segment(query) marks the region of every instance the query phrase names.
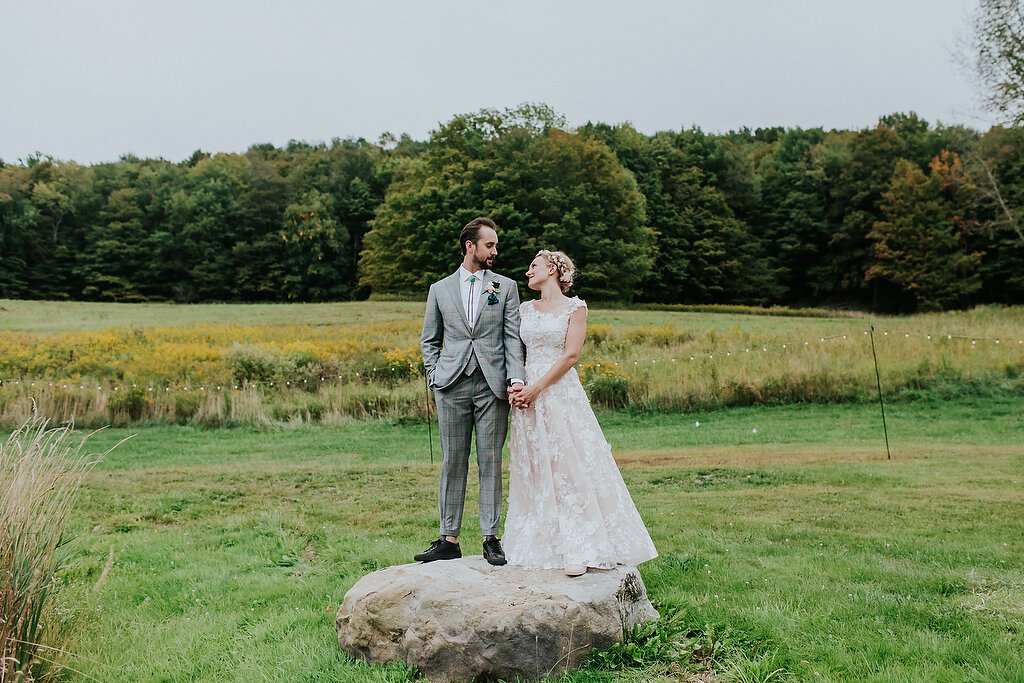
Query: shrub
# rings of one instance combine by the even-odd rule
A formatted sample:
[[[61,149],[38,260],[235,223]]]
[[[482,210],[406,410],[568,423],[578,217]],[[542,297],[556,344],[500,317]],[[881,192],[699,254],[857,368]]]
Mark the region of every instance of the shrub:
[[[272,351],[254,345],[242,344],[235,344],[228,356],[234,380],[240,384],[247,382],[267,382],[277,380],[292,375],[296,368],[296,363],[293,359],[280,356]],[[295,350],[292,355],[301,360],[305,359],[302,350]]]
[[[603,324],[594,324],[587,327],[587,341],[592,343],[599,344],[611,338],[614,333],[614,329],[611,325]]]
[[[305,403],[289,396],[294,390],[322,397],[327,420],[372,416],[422,418],[427,412],[418,339],[419,320],[391,320],[371,324],[245,326],[224,324],[33,334],[0,331],[0,379],[0,417],[0,423],[12,429],[30,416],[34,399],[41,414],[87,426],[134,421],[270,425],[272,414],[306,415]],[[741,320],[729,327],[694,328],[694,316],[673,320],[667,315],[646,326],[590,324],[579,373],[596,407],[652,411],[692,411],[739,405],[877,400],[873,357],[865,329],[836,328],[837,321],[788,323],[780,329],[777,320]],[[883,393],[899,398],[983,396],[1024,391],[1024,364],[1020,359],[1019,310],[988,308],[883,321],[902,329],[878,330],[875,337]],[[787,312],[734,307],[729,311],[744,314]],[[126,393],[133,383],[155,391]],[[221,400],[212,400],[211,392],[228,389]],[[237,386],[256,390],[251,393],[231,392]],[[691,309],[725,313],[714,306]]]
[[[289,370],[306,368],[314,365],[318,361],[316,350],[308,342],[295,342],[286,346],[284,352],[285,368],[279,368],[279,372],[283,369]],[[278,375],[282,377],[284,373]]]
[[[199,409],[201,401],[201,396],[198,392],[194,392],[178,393],[174,395],[174,414],[175,418],[178,423],[185,423],[190,418],[195,415]]]
[[[118,392],[108,400],[107,405],[111,420],[115,422],[120,422],[126,417],[133,421],[138,421],[149,412],[150,399],[145,389],[134,387],[122,392]]]
[[[1024,368],[1024,363],[1015,363],[1011,362],[1003,365],[1003,372],[1008,379],[1016,379],[1020,377]]]
[[[600,406],[613,409],[625,407],[629,401],[629,382],[625,377],[617,376],[597,376],[587,385],[591,401]]]
[[[403,381],[415,377],[421,377],[423,373],[422,351],[420,345],[416,345],[397,350],[385,352],[384,354],[389,370],[395,379]]]
[[[358,377],[368,382],[380,383],[389,388],[400,385],[415,377],[421,377],[423,373],[422,357],[419,345],[396,350],[386,351],[381,354],[364,358],[354,364]]]
[[[669,347],[675,344],[683,344],[693,339],[693,334],[685,330],[676,330],[673,326],[664,325],[656,327],[636,327],[626,330],[623,336],[628,343],[635,346],[646,345],[658,347]]]
[[[630,382],[616,365],[598,359],[593,362],[581,364],[580,371],[581,381],[584,385],[593,404],[604,407],[613,409],[625,407],[629,402]]]

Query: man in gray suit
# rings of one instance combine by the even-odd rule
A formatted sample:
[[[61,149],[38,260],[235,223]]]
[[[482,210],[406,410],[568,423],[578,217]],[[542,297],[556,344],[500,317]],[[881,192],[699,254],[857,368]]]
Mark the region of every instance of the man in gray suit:
[[[524,373],[524,348],[519,335],[520,321],[517,283],[489,270],[497,253],[496,223],[487,218],[474,218],[462,230],[459,238],[464,261],[456,272],[430,286],[420,343],[429,384],[435,394],[443,459],[439,488],[440,538],[413,559],[424,562],[462,557],[458,541],[462,520],[471,441],[475,426],[480,486],[479,509],[484,558],[493,566],[507,563],[497,535],[502,503],[501,453],[507,435],[509,407],[507,387],[522,384]]]

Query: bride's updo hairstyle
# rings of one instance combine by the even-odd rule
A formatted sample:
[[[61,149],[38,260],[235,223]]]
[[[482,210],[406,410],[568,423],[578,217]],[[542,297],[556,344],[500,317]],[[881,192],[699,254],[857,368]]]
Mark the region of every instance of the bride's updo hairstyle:
[[[567,255],[560,251],[550,251],[542,248],[537,254],[538,257],[542,257],[550,264],[556,268],[558,277],[559,285],[562,292],[566,293],[573,284],[574,277],[576,270],[574,265]]]

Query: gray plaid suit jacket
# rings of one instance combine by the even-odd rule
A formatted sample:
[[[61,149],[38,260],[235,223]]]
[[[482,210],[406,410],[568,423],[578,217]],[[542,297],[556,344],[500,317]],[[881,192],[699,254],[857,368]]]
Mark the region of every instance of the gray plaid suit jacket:
[[[489,387],[498,398],[505,400],[507,379],[518,378],[525,379],[524,358],[524,347],[519,335],[520,325],[518,288],[512,279],[485,270],[476,310],[478,312],[473,329],[469,326],[461,298],[459,277],[457,272],[431,285],[428,295],[421,339],[423,359],[430,387],[436,390],[443,390],[455,383],[469,365],[471,351],[475,352],[476,358]],[[489,304],[486,288],[491,282],[497,285],[497,303]]]

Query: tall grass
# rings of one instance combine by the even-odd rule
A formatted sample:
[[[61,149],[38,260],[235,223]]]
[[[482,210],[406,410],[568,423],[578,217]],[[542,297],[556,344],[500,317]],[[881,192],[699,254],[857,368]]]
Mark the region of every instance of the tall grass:
[[[35,416],[22,424],[0,447],[0,612],[0,682],[34,680],[33,667],[37,660],[49,660],[38,652],[42,646],[44,605],[53,584],[55,574],[66,558],[66,526],[84,476],[101,457],[84,451],[87,436],[77,438],[70,426],[50,428],[47,419]]]
[[[34,399],[43,415],[85,426],[174,423],[211,426],[331,423],[339,419],[373,417],[424,419],[432,409],[432,399],[425,393],[418,341],[420,325],[417,319],[361,322],[361,309],[334,309],[350,316],[334,325],[247,325],[202,323],[194,326],[123,328],[52,333],[0,332],[0,427],[14,427],[29,416]],[[735,312],[710,313],[610,310],[593,310],[579,370],[592,401],[600,407],[655,412],[688,412],[733,406],[877,400],[869,320],[853,318],[776,317]],[[883,389],[890,399],[1018,394],[1024,391],[1024,331],[1019,308],[981,307],[973,310],[877,320],[875,337]]]

